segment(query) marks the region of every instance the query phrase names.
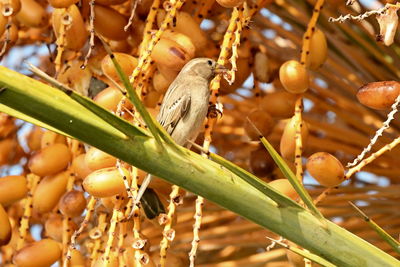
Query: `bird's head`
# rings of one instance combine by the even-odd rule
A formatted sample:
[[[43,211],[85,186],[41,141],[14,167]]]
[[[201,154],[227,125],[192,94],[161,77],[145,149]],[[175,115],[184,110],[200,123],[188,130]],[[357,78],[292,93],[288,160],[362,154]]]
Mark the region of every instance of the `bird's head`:
[[[193,75],[199,76],[209,81],[217,74],[226,72],[228,70],[223,66],[218,64],[215,60],[208,58],[195,58],[190,61],[185,65],[181,71],[182,72],[189,73]]]

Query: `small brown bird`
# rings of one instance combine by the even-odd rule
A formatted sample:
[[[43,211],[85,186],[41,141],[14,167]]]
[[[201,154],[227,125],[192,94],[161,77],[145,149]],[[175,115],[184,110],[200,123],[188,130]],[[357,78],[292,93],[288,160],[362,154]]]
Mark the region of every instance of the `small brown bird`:
[[[210,90],[209,89],[210,81],[214,78],[216,74],[226,72],[226,68],[218,64],[214,60],[207,58],[195,58],[188,62],[182,69],[178,75],[169,87],[163,100],[157,120],[171,136],[176,143],[183,146],[191,147],[187,140],[194,141],[198,134],[201,126],[207,114],[209,103]],[[152,175],[147,175],[141,186],[135,201],[135,204],[139,202],[144,192],[152,179]]]

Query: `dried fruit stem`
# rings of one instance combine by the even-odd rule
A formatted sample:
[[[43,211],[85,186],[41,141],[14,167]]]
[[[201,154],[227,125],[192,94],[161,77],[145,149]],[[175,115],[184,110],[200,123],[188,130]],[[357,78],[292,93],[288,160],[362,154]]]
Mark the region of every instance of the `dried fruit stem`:
[[[236,61],[238,57],[238,53],[237,51],[240,44],[240,40],[242,31],[242,24],[244,19],[243,12],[244,8],[243,7],[239,8],[235,7],[233,12],[237,12],[236,27],[234,34],[234,40],[231,47],[232,53],[231,57],[229,61],[230,61],[232,67],[231,67],[229,83],[232,84],[235,80],[235,74],[237,70],[237,66]]]
[[[144,97],[145,96],[147,95],[149,86],[154,73],[155,73],[156,69],[156,64],[155,66],[154,61],[152,61],[149,66],[146,70],[145,76],[143,77],[137,87],[137,92],[139,96],[140,94],[142,101]]]
[[[110,253],[113,245],[114,239],[116,235],[116,228],[118,224],[119,218],[121,214],[120,208],[122,204],[124,198],[120,197],[114,207],[110,223],[110,226],[108,230],[108,237],[107,242],[103,256],[103,259],[108,262],[109,262],[110,257]]]
[[[89,223],[91,216],[93,213],[95,208],[96,200],[92,195],[86,207],[87,211],[87,212],[84,219],[81,223],[79,229],[75,231],[73,235],[71,236],[70,245],[67,252],[67,255],[64,261],[63,266],[68,266],[68,262],[71,258],[71,251],[72,249],[76,249],[76,240],[83,231],[85,228]]]
[[[303,124],[302,119],[302,114],[303,108],[302,104],[303,98],[301,94],[297,99],[295,105],[295,146],[295,159],[296,173],[296,177],[301,183],[302,181],[303,174],[302,157],[302,136],[301,136]]]
[[[103,233],[104,233],[107,226],[107,222],[106,221],[107,215],[105,212],[101,212],[98,217],[98,224],[96,228],[95,229],[100,232],[96,235],[96,239],[94,240],[92,249],[90,257],[90,259],[92,263],[93,264],[96,260],[103,241],[102,239]]]
[[[374,15],[378,15],[383,13],[390,7],[400,7],[400,5],[398,4],[386,4],[384,7],[379,9],[368,11],[362,14],[356,16],[349,14],[342,16],[344,15],[342,15],[337,18],[330,17],[329,20],[329,22],[338,22],[342,23],[346,21],[347,20],[355,20],[360,21],[365,19],[370,16]]]
[[[356,166],[349,169],[345,176],[345,179],[349,179],[353,174],[361,170],[363,167],[372,162],[380,156],[386,152],[391,150],[392,149],[400,143],[400,137],[398,137],[390,143],[386,145],[380,149],[376,152],[371,155],[367,158],[362,161]]]
[[[134,210],[134,201],[132,201],[136,198],[138,190],[137,181],[137,168],[132,166],[131,167],[131,183],[129,187],[129,191],[130,190],[132,194],[132,198],[130,198],[127,204],[127,209],[123,218],[129,220],[130,218],[128,217],[133,216],[135,219],[135,215],[139,217],[140,211],[139,213],[139,208],[137,205]],[[132,216],[131,214],[132,212]]]
[[[236,21],[238,17],[238,10],[234,9],[231,16],[229,25],[226,31],[221,47],[221,51],[217,61],[217,63],[221,65],[225,65],[228,54],[232,40],[234,30],[236,26]],[[210,113],[207,119],[205,133],[205,139],[203,144],[203,148],[208,151],[210,145],[212,140],[211,135],[213,127],[216,122],[217,116],[213,117]],[[217,103],[218,93],[220,86],[221,79],[221,75],[217,75],[211,82],[210,86],[211,92],[210,102],[212,105]]]
[[[69,244],[70,240],[70,234],[71,230],[69,227],[69,223],[72,219],[72,218],[65,215],[63,215],[62,222],[62,245],[63,249],[62,250],[62,261],[64,261],[67,254]],[[68,192],[73,189],[73,187],[75,180],[75,175],[72,173],[69,174],[66,190]]]
[[[160,0],[154,0],[150,9],[147,17],[146,22],[144,29],[144,34],[142,42],[140,46],[140,54],[141,56],[144,52],[144,49],[148,47],[148,44],[152,36],[151,33],[153,25],[154,24],[158,9],[160,4]]]
[[[300,63],[307,66],[307,62],[309,57],[310,51],[311,38],[313,33],[314,33],[316,24],[320,14],[320,12],[323,6],[324,2],[324,0],[318,0],[315,5],[314,7],[312,16],[308,24],[307,29],[304,35],[303,36],[303,41],[301,53]]]
[[[122,168],[122,161],[119,159],[117,159],[116,164],[116,166],[123,180],[124,185],[129,199],[134,199],[133,195],[132,194],[130,186],[129,177],[126,176],[124,170]]]
[[[296,176],[299,181],[302,181],[303,172],[302,163],[302,139],[301,135],[302,121],[302,95],[300,95],[296,101],[295,106],[295,126],[296,132],[295,137],[296,145],[295,152],[295,156]],[[315,26],[317,22],[320,12],[324,3],[324,0],[318,0],[315,5],[313,10],[313,14],[307,26],[307,29],[303,36],[303,40],[301,53],[300,64],[307,66],[308,64],[310,51],[311,37],[315,30]]]
[[[126,266],[126,263],[124,255],[123,257],[124,247],[124,240],[126,236],[126,222],[120,222],[119,227],[119,232],[117,249],[119,261],[120,266]],[[137,263],[135,262],[135,266],[141,267],[140,266],[142,265],[136,265]]]
[[[131,3],[131,11],[129,19],[127,25],[125,25],[124,30],[127,31],[128,31],[129,28],[132,24],[136,9],[138,4],[141,0],[133,0],[133,3]]]
[[[32,174],[28,174],[27,176],[29,192],[24,202],[24,213],[22,217],[20,222],[19,233],[19,238],[17,242],[16,250],[17,250],[21,249],[24,245],[26,237],[26,235],[29,230],[29,220],[31,216],[32,212],[32,205],[33,195],[40,180],[40,177],[36,175]]]
[[[131,189],[133,189],[132,193],[133,195],[133,199],[130,199],[131,205],[131,209],[133,209],[133,222],[134,220],[133,232],[135,240],[140,238],[140,235],[139,235],[141,227],[140,212],[140,206],[134,205],[136,206],[132,206],[134,202],[134,199],[136,199],[138,192],[139,189],[137,184],[138,172],[137,168],[132,166],[131,173]],[[135,266],[141,266],[141,260],[140,262],[141,254],[141,250],[136,248],[135,249],[135,254],[134,252],[135,260],[134,258]],[[125,214],[126,218],[131,212],[131,210],[128,208]]]
[[[65,47],[64,46],[66,34],[66,30],[68,25],[63,21],[64,22],[60,23],[60,29],[59,35],[56,41],[57,49],[57,54],[54,62],[55,64],[56,75],[58,74],[61,68],[62,64],[62,55],[64,51]],[[66,11],[66,9],[62,9],[64,10],[62,17],[66,16],[70,16],[69,15]]]
[[[333,191],[334,187],[333,187],[325,189],[314,201],[315,206],[316,205],[322,201]]]
[[[195,213],[194,217],[195,221],[194,225],[193,226],[193,239],[191,243],[191,249],[189,253],[189,255],[190,267],[194,267],[195,265],[195,260],[199,242],[200,242],[200,238],[199,233],[201,227],[201,223],[203,215],[204,198],[200,196],[198,196],[196,200]],[[201,154],[206,157],[207,157],[205,153]]]
[[[174,231],[172,227],[173,218],[175,215],[176,206],[182,203],[179,203],[181,198],[180,193],[180,189],[177,185],[173,185],[172,190],[170,194],[170,202],[168,208],[168,212],[166,220],[166,223],[163,230],[163,237],[160,243],[160,262],[159,266],[164,267],[166,262],[166,256],[167,250],[169,246],[169,242],[173,240],[175,236]]]
[[[69,242],[69,234],[71,230],[70,228],[69,230],[69,221],[72,219],[69,217],[64,215],[62,219],[62,256],[62,260],[64,261],[67,254]]]
[[[94,9],[95,1],[96,0],[90,0],[89,3],[90,8],[89,19],[89,30],[90,34],[89,41],[89,48],[87,53],[84,59],[84,63],[82,64],[81,68],[85,68],[87,64],[93,49],[94,49],[95,45],[94,39],[95,35],[94,25],[95,15]]]
[[[387,129],[389,128],[389,126],[390,122],[394,119],[394,115],[396,114],[398,110],[398,106],[400,102],[400,94],[396,99],[395,103],[392,105],[392,109],[390,113],[388,114],[387,119],[383,124],[380,129],[377,130],[374,136],[370,141],[370,142],[367,147],[364,148],[364,149],[357,157],[352,163],[348,163],[346,167],[352,167],[358,164],[372,148],[372,147],[376,142],[381,135],[382,137],[383,132]]]

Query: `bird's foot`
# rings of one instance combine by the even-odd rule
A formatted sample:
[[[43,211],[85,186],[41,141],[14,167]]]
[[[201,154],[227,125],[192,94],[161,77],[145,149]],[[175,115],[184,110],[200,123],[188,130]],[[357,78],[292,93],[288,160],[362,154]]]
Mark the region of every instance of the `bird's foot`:
[[[212,118],[217,118],[218,116],[222,117],[223,113],[223,107],[222,103],[218,102],[214,104],[209,105],[207,117]]]

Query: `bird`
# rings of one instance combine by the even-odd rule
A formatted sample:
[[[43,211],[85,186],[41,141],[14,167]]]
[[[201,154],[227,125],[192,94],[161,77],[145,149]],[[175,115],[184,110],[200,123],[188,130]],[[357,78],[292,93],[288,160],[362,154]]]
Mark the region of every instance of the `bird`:
[[[190,148],[191,142],[195,140],[200,130],[202,124],[207,115],[209,104],[210,91],[209,86],[211,81],[217,74],[226,73],[227,69],[223,66],[219,64],[214,60],[209,58],[194,58],[186,63],[167,90],[156,119],[177,144],[185,147]],[[135,206],[139,202],[152,179],[152,175],[148,174],[143,181],[134,202]]]

